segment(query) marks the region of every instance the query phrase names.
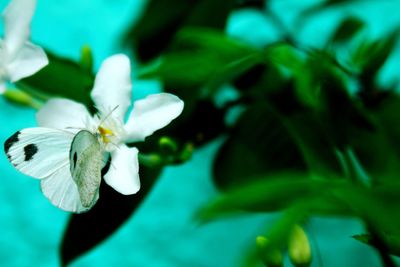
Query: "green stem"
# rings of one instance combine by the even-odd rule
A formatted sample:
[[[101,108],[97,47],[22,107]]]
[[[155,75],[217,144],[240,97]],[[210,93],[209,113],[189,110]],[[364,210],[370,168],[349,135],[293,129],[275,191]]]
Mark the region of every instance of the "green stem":
[[[378,252],[382,262],[382,266],[387,267],[397,267],[396,263],[394,261],[391,256],[387,253],[388,249],[386,245],[380,236],[370,224],[367,228],[369,232],[371,235],[371,242],[374,246]]]

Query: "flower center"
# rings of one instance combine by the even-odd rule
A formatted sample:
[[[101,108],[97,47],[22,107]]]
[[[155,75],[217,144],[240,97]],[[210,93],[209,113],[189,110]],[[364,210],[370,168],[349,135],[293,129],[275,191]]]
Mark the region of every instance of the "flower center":
[[[109,152],[113,151],[122,141],[125,135],[125,131],[123,126],[123,122],[114,117],[110,115],[105,116],[105,117],[97,115],[96,120],[97,122],[94,131],[98,137],[99,141],[105,150]]]
[[[106,144],[111,143],[111,138],[115,137],[115,136],[112,130],[109,129],[101,126],[99,126],[98,129],[98,133],[99,133],[103,143]]]

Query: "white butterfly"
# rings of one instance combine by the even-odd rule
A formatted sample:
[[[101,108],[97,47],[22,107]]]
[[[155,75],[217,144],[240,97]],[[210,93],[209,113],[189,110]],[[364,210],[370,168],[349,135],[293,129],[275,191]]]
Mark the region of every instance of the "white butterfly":
[[[41,180],[41,189],[44,195],[56,206],[64,210],[79,213],[87,211],[95,204],[99,197],[99,189],[101,181],[101,169],[103,165],[103,159],[102,150],[97,137],[87,130],[81,130],[76,135],[71,132],[48,128],[39,127],[24,129],[15,133],[4,143],[4,148],[8,158],[15,168],[25,174]]]
[[[104,176],[104,181],[116,191],[125,195],[135,194],[140,188],[138,153],[138,149],[127,145],[134,142],[142,141],[149,135],[167,125],[182,112],[184,104],[178,97],[165,93],[153,94],[133,103],[133,108],[126,121],[125,116],[131,104],[131,89],[130,59],[121,53],[108,58],[103,62],[97,75],[91,97],[97,108],[98,114],[92,116],[83,105],[68,99],[55,98],[50,100],[39,110],[36,115],[39,128],[32,128],[21,130],[8,139],[5,144],[5,150],[12,164],[20,171],[41,180],[42,191],[53,204],[67,211],[78,212],[84,212],[91,208],[98,198],[98,191],[101,179],[100,172],[103,162],[103,155],[110,156],[111,167]],[[70,129],[81,129],[78,133]]]

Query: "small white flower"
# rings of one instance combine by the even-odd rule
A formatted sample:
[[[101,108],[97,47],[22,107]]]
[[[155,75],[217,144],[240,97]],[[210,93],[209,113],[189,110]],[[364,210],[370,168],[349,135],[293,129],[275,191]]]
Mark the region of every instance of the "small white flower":
[[[106,183],[122,194],[134,194],[140,189],[138,155],[138,150],[134,147],[129,147],[125,144],[143,140],[157,130],[164,127],[182,113],[184,102],[172,94],[164,93],[150,95],[144,99],[136,101],[131,112],[125,122],[125,115],[131,104],[131,88],[130,63],[127,56],[119,54],[110,57],[104,61],[96,77],[91,96],[99,113],[93,117],[82,104],[66,99],[53,99],[47,102],[37,114],[37,122],[40,127],[54,128],[67,130],[76,129],[86,129],[97,136],[104,152],[111,154],[111,167],[104,177]]]
[[[12,0],[3,13],[4,27],[4,40],[0,40],[0,93],[5,92],[6,82],[10,81],[14,82],[26,77],[32,75],[48,64],[48,60],[46,55],[42,48],[33,44],[28,41],[30,33],[30,25],[36,5],[36,0]]]

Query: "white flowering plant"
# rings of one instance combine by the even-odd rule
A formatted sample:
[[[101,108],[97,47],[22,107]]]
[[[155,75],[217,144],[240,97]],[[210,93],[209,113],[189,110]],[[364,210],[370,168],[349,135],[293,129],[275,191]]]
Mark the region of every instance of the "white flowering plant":
[[[398,27],[374,40],[364,33],[367,23],[355,16],[344,17],[326,37],[325,45],[310,46],[293,31],[261,0],[227,1],[195,1],[188,5],[176,0],[169,1],[178,8],[166,8],[162,0],[152,0],[126,35],[125,42],[135,54],[137,79],[154,79],[162,84],[162,92],[132,101],[132,90],[136,90],[131,67],[132,57],[119,53],[100,59],[102,63],[97,70],[93,70],[93,56],[89,46],[83,47],[80,61],[63,58],[30,42],[30,25],[36,5],[35,0],[12,0],[3,13],[5,32],[0,44],[0,91],[7,100],[35,108],[37,127],[22,129],[13,134],[4,142],[5,153],[12,165],[21,172],[40,180],[41,190],[53,205],[72,214],[62,242],[61,259],[65,266],[115,232],[133,213],[153,187],[163,169],[168,166],[187,163],[197,148],[215,141],[217,151],[212,163],[212,181],[221,194],[193,212],[197,221],[208,222],[223,216],[256,212],[267,215],[278,211],[281,216],[274,225],[259,231],[250,247],[249,266],[256,266],[262,262],[267,266],[282,266],[286,253],[295,266],[310,266],[316,245],[308,239],[307,223],[313,216],[352,217],[363,223],[363,232],[353,234],[354,239],[375,248],[385,266],[394,266],[393,256],[400,256],[400,232],[396,223],[399,219],[400,130],[398,126],[400,98],[396,92],[397,82],[390,85],[381,83],[381,73],[396,47],[399,32]],[[233,37],[225,26],[242,8],[263,18],[269,17],[278,35],[274,40],[256,37],[262,27],[250,26],[251,38],[240,35]],[[334,6],[338,7],[346,1],[325,1],[298,14],[292,29],[307,25],[307,19]]]

